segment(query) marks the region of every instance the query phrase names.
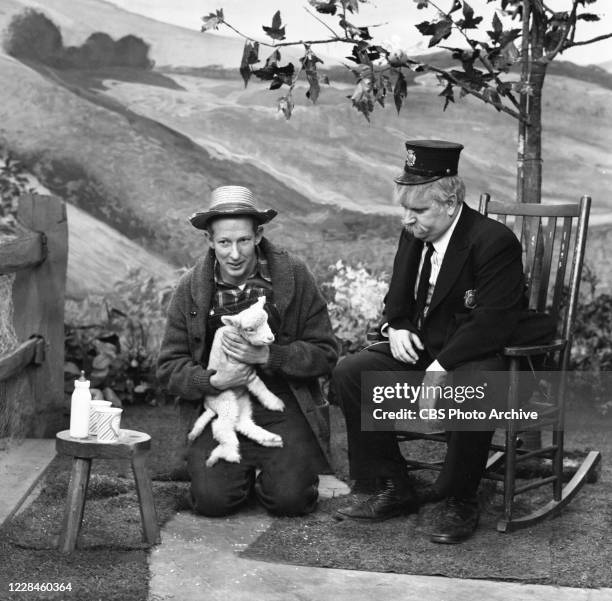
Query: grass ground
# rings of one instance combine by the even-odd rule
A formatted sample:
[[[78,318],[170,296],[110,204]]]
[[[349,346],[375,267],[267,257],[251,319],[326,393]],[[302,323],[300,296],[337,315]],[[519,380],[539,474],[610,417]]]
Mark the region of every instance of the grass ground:
[[[80,601],[115,600],[145,601],[148,584],[147,548],[140,539],[140,517],[129,466],[122,462],[94,461],[83,525],[77,553],[64,557],[53,548],[60,525],[71,463],[65,458],[55,458],[37,499],[0,531],[0,572],[7,582],[0,582],[0,599],[25,599],[22,593],[4,596],[9,582],[72,582],[73,597],[31,592],[27,600],[74,598]],[[563,542],[564,529],[574,528],[583,537],[570,536],[556,560],[556,583],[587,587],[611,585],[602,575],[610,570],[606,562],[602,562],[599,571],[593,568],[593,558],[608,549],[606,532],[612,517],[596,487],[612,488],[612,468],[604,462],[612,452],[612,440],[608,437],[612,416],[602,418],[590,409],[571,407],[569,413],[568,448],[598,448],[604,456],[600,484],[584,489],[562,516],[568,523],[552,520],[546,521],[529,541],[520,544],[521,560],[514,566],[524,566],[523,576],[534,581],[547,581],[541,574],[552,565],[548,546],[552,531]],[[317,528],[297,520],[281,520],[284,555],[273,554],[267,558],[313,564],[312,558],[296,558],[295,551],[305,548],[305,533],[311,545],[326,542],[318,552],[318,564],[386,571],[398,569],[397,549],[406,547],[405,528],[394,521],[373,528],[352,532],[349,546],[337,539],[337,533],[327,522],[334,500],[325,503],[313,518],[316,527],[324,526],[319,542],[316,536]],[[152,434],[152,447],[149,459],[159,520],[163,523],[182,507],[187,485],[180,470],[185,431],[177,408],[171,405],[157,407],[134,405],[125,407],[123,426]],[[332,410],[332,454],[336,475],[347,480],[346,443],[342,416],[335,406]],[[478,539],[488,545],[477,552],[481,559],[501,543],[491,527],[490,536]],[[432,568],[438,565],[430,545],[419,552]],[[460,556],[445,549],[444,565],[455,565],[452,558]],[[463,561],[455,574],[468,577],[469,571],[461,572],[461,566],[483,564],[475,561]],[[373,549],[372,545],[382,534],[385,543]],[[339,554],[352,563],[348,566],[336,561]],[[519,560],[507,550],[507,564]],[[536,553],[544,554],[544,568]],[[423,528],[415,523],[415,533]],[[431,451],[423,446],[421,454]]]

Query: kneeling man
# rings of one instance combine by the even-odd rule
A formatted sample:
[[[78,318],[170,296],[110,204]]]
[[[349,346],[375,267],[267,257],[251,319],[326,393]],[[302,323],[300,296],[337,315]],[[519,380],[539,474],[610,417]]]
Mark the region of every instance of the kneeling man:
[[[193,425],[204,396],[245,384],[249,371],[237,372],[235,363],[230,369],[208,370],[206,366],[215,331],[222,325],[221,317],[238,313],[265,295],[268,320],[276,340],[269,346],[252,346],[236,334],[224,333],[223,350],[233,359],[257,368],[258,374],[270,390],[284,402],[285,411],[271,411],[252,398],[254,422],[283,439],[283,448],[264,447],[240,434],[241,463],[232,463],[222,460],[209,468],[205,462],[216,444],[208,426],[189,448],[187,461],[191,484],[191,503],[196,512],[209,516],[222,516],[235,511],[253,495],[272,513],[280,515],[301,515],[315,510],[318,494],[318,474],[328,470],[328,427],[317,377],[330,373],[337,360],[337,348],[324,299],[304,262],[263,238],[263,225],[277,215],[275,210],[257,210],[250,190],[240,186],[224,186],[213,190],[210,208],[192,215],[190,224],[203,231],[208,251],[180,280],[169,305],[166,329],[159,356],[157,372],[159,380],[173,393],[195,404],[186,427]]]

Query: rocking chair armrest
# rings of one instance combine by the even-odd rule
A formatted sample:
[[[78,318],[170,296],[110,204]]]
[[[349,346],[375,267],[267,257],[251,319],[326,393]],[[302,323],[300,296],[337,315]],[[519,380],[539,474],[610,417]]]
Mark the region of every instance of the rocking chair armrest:
[[[547,353],[562,350],[567,344],[567,339],[557,339],[547,344],[504,347],[503,352],[504,356],[511,357],[523,357],[546,354]]]

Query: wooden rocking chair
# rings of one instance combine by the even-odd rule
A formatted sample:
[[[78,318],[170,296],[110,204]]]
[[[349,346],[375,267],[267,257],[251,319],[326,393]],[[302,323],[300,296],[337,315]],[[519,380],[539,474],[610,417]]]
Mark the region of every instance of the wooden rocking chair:
[[[546,370],[559,372],[548,396],[547,405],[539,410],[539,420],[528,427],[522,426],[520,432],[516,421],[509,420],[503,445],[491,445],[493,452],[489,459],[484,477],[503,482],[504,512],[497,525],[498,532],[507,532],[538,521],[567,505],[587,480],[601,459],[601,454],[596,451],[589,452],[569,482],[564,485],[563,474],[565,395],[572,340],[585,247],[591,199],[586,195],[576,204],[546,205],[531,203],[507,203],[491,201],[488,193],[480,197],[480,212],[504,223],[514,231],[523,248],[523,262],[530,308],[551,314],[558,325],[559,338],[547,345],[506,347],[503,354],[509,359],[509,375],[508,408],[518,410],[528,400],[520,397],[521,361],[532,363],[535,358],[546,359]],[[552,485],[550,500],[528,514],[515,518],[515,496],[547,484]],[[545,457],[552,461],[551,470],[525,484],[517,485],[517,467],[521,462]],[[521,448],[520,437],[526,429],[540,431],[545,428],[552,428],[552,444],[531,449]],[[446,442],[445,432],[428,433],[398,432],[398,440],[422,439]],[[429,463],[407,459],[409,469],[441,469],[441,462]]]

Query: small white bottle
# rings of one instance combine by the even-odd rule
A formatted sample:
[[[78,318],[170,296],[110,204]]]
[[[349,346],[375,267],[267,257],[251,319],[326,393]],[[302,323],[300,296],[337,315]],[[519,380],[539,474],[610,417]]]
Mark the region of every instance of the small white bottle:
[[[91,395],[90,390],[90,381],[86,379],[84,371],[81,371],[81,375],[79,379],[74,381],[74,389],[71,399],[70,426],[70,437],[83,439],[88,437],[89,429],[89,419]]]

